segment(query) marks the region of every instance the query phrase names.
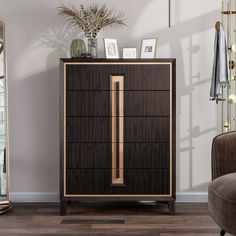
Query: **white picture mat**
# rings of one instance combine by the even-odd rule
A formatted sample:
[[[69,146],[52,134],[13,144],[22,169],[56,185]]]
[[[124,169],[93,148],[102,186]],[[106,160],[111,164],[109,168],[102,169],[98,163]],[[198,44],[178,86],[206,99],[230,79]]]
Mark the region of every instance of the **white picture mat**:
[[[144,39],[142,40],[141,53],[141,58],[155,58],[156,48],[157,39],[155,38],[153,39]]]
[[[105,52],[106,58],[111,59],[115,59],[119,58],[119,54],[118,50],[117,41],[116,39],[104,39]]]
[[[138,58],[137,57],[137,49],[135,48],[123,48],[123,58],[130,59]]]

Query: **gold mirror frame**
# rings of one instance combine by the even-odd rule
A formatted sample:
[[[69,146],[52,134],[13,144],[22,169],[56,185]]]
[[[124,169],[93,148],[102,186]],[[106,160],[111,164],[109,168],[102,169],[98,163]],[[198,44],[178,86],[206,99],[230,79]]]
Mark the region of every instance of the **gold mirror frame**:
[[[3,65],[4,85],[4,95],[5,115],[5,138],[6,162],[5,160],[6,168],[6,200],[2,201],[0,201],[0,215],[8,212],[12,209],[12,205],[10,201],[9,190],[9,143],[9,139],[8,120],[8,89],[7,73],[7,66],[6,47],[6,37],[5,24],[2,17],[0,15],[0,23],[2,26],[2,31],[3,51],[3,61],[4,65]]]

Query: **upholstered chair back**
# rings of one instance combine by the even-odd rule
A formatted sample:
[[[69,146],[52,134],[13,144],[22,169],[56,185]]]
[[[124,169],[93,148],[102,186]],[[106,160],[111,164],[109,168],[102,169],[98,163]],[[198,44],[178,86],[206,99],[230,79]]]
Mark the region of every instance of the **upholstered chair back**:
[[[212,145],[212,178],[213,180],[223,175],[231,173],[236,172],[236,131],[232,131],[234,132],[230,132],[219,135],[214,138]]]

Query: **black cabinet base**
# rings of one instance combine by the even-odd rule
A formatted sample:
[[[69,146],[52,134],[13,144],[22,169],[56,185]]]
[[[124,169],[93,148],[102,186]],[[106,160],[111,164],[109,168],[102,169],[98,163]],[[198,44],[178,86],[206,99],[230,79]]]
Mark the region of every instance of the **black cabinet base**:
[[[72,204],[72,201],[70,200],[66,201],[60,201],[60,214],[61,216],[65,216],[67,211],[67,206]],[[175,213],[175,201],[171,200],[173,201],[168,201],[164,203],[167,203],[169,212],[170,215],[174,215]],[[161,203],[161,201],[154,201],[157,203]],[[78,203],[77,200],[76,202]]]
[[[67,207],[67,206],[70,201],[60,201],[60,215],[62,216],[66,215]]]
[[[226,232],[222,229],[220,233],[221,236],[224,236]]]
[[[173,201],[168,201],[168,206],[170,215],[174,215],[175,213],[175,202]]]

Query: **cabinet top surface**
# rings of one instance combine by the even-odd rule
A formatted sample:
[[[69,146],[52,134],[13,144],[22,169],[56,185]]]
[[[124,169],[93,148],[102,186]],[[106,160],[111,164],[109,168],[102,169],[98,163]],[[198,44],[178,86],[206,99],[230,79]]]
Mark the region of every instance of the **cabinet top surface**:
[[[91,63],[97,63],[101,62],[110,63],[152,63],[150,62],[157,63],[171,63],[176,61],[176,59],[174,58],[167,58],[149,59],[109,59],[101,58],[93,59],[89,59],[71,58],[61,58],[60,60],[64,63],[84,63],[82,62]]]

